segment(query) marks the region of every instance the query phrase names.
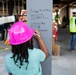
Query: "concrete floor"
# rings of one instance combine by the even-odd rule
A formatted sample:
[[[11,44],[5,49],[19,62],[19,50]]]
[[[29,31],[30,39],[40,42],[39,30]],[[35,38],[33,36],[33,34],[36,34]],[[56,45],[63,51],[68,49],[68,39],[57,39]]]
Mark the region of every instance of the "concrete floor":
[[[4,41],[0,41],[0,75],[8,75],[6,71],[5,70],[4,63],[5,65],[5,57],[9,52],[10,54],[10,50],[8,49],[11,49],[10,46],[6,45],[4,45]]]
[[[59,44],[61,48],[60,47],[61,51],[61,56],[57,57],[59,56],[52,56],[52,75],[76,75],[76,52],[70,52],[68,51],[69,49],[70,44],[69,46],[70,43],[70,36],[71,38],[69,31],[69,29],[67,28],[62,29],[64,28],[60,28],[59,31],[59,43],[57,44]],[[60,33],[60,31],[61,31],[61,32]]]
[[[11,51],[8,50],[6,51],[4,51],[0,52],[0,75],[8,75],[5,69],[4,65],[5,63],[4,64],[5,60],[5,56]]]
[[[58,44],[60,45],[61,52],[61,56],[52,56],[52,75],[76,75],[76,59],[75,61],[76,57],[76,52],[69,52],[68,49],[69,51],[70,38],[70,34],[68,28],[64,28],[63,30],[63,28],[59,28],[59,40]],[[0,41],[0,75],[8,75],[6,71],[5,70],[4,64],[5,60],[5,56],[9,53],[10,53],[10,49],[9,51],[10,47],[8,46],[3,44],[3,41]]]

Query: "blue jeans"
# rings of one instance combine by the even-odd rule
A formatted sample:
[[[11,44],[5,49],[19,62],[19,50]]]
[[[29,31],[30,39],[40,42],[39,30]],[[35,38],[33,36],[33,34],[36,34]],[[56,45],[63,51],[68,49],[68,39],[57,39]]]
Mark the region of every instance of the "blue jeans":
[[[76,34],[71,34],[71,41],[70,46],[70,50],[74,50],[74,48],[76,40]]]

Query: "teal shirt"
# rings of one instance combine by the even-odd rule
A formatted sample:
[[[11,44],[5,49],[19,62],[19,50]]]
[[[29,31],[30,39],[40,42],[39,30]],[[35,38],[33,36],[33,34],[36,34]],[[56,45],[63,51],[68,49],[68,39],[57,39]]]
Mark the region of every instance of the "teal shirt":
[[[39,49],[33,48],[35,49],[31,50],[29,48],[28,52],[29,50],[29,60],[28,58],[29,62],[27,70],[26,69],[25,70],[27,63],[24,62],[22,67],[20,68],[15,65],[13,59],[9,58],[12,57],[12,53],[7,55],[6,57],[5,64],[6,71],[9,73],[12,73],[12,75],[42,75],[42,71],[40,62],[44,61],[46,57],[45,53],[41,50]],[[19,64],[19,60],[18,63],[16,64]]]

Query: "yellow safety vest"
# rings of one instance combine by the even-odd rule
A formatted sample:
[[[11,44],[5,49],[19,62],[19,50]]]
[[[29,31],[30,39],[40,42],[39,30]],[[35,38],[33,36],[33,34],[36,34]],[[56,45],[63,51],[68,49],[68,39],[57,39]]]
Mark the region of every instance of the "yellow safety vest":
[[[70,32],[76,32],[76,22],[75,24],[76,17],[71,17],[70,20],[70,25],[69,29],[70,27]]]

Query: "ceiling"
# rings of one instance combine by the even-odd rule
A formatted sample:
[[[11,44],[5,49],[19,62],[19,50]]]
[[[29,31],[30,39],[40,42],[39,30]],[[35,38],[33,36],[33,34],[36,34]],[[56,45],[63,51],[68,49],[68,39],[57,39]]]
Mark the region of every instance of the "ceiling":
[[[53,0],[53,9],[55,10],[60,9],[67,5],[71,6],[75,6],[76,8],[76,0]]]

